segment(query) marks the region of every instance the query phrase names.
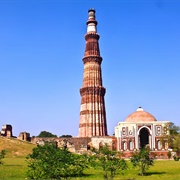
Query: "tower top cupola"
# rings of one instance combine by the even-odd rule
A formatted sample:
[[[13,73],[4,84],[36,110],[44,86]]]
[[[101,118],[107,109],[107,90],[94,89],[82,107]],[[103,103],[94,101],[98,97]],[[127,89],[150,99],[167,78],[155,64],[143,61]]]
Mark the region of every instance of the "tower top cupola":
[[[95,11],[96,13],[95,9],[92,8],[88,10],[88,21],[86,22],[87,26],[87,33],[91,32],[95,32],[96,33],[97,32],[96,29],[97,22],[95,18]]]

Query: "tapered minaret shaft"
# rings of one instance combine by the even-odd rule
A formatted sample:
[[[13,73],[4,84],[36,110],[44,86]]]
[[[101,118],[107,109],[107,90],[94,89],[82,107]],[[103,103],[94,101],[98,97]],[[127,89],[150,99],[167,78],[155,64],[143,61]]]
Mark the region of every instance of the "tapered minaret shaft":
[[[100,37],[97,33],[96,29],[97,23],[96,19],[95,18],[95,10],[91,8],[88,12],[87,30],[87,34],[85,36],[86,44],[85,53],[83,58],[84,66],[84,71],[83,84],[81,90],[80,88],[81,100],[80,118],[79,129],[79,137],[105,136],[107,135],[107,131],[106,116],[104,96],[106,91],[104,87],[102,85],[102,81],[101,66],[102,58],[100,55],[100,53],[98,41]]]

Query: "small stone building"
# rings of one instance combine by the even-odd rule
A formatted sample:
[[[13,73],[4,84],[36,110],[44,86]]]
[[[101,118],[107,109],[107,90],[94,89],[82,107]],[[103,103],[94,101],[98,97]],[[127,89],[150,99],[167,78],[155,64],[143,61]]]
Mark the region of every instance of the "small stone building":
[[[31,140],[30,133],[25,132],[21,132],[18,137],[18,139],[26,141],[30,141]]]
[[[8,137],[13,137],[12,128],[12,126],[8,124],[4,125],[2,125],[2,129],[0,134],[2,135],[0,136],[4,136],[10,138]]]
[[[166,139],[162,145],[161,140],[163,134],[167,134],[169,133],[168,129],[169,121],[157,121],[155,117],[149,113],[145,111],[140,107],[138,109],[127,117],[124,122],[119,122],[117,126],[115,128],[115,136],[117,139],[117,150],[119,151],[123,151],[126,156],[130,156],[132,152],[140,149],[147,145],[151,148],[151,150],[156,152],[156,154],[167,154],[169,146],[168,145],[168,141],[167,143]]]

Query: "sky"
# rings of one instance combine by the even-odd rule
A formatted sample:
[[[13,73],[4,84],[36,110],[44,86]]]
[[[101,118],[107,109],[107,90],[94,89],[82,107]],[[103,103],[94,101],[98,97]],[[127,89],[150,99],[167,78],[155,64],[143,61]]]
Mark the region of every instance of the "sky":
[[[79,91],[82,85],[83,75],[83,64],[82,60],[85,48],[85,41],[84,36],[87,30],[86,23],[88,16],[88,9],[93,8],[96,10],[96,18],[98,22],[97,30],[100,35],[99,43],[101,55],[103,59],[102,68],[103,85],[106,89],[106,93],[105,97],[108,131],[109,136],[114,133],[114,127],[120,122],[125,121],[126,117],[135,111],[140,106],[146,111],[152,114],[157,120],[164,121],[170,121],[179,126],[180,122],[180,23],[180,1],[170,0],[94,0],[35,0],[0,0],[0,127],[4,124],[11,124],[13,127],[13,135],[18,136],[20,132],[29,132],[31,136],[36,136],[42,131],[48,131],[59,136],[69,134],[67,135],[78,136],[78,131],[81,99]]]

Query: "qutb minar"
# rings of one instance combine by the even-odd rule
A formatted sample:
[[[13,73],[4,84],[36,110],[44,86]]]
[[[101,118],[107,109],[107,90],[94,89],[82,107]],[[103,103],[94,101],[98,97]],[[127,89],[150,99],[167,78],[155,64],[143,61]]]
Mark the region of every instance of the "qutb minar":
[[[88,12],[87,30],[87,34],[85,35],[86,45],[84,56],[82,60],[83,60],[84,65],[84,69],[83,84],[80,90],[81,100],[80,116],[79,131],[79,137],[107,136],[107,129],[106,116],[104,96],[105,96],[106,89],[103,87],[102,80],[101,66],[102,58],[100,55],[99,45],[98,41],[100,37],[96,30],[97,22],[95,18],[95,10],[91,8]]]

